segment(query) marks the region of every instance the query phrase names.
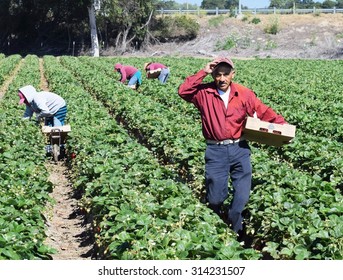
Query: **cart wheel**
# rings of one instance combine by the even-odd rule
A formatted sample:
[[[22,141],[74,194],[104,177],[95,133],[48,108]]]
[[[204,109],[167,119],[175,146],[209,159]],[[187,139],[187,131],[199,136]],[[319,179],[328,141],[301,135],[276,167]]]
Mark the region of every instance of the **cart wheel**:
[[[60,148],[58,144],[54,144],[53,147],[53,153],[54,161],[57,162],[58,162],[58,160],[60,153]]]

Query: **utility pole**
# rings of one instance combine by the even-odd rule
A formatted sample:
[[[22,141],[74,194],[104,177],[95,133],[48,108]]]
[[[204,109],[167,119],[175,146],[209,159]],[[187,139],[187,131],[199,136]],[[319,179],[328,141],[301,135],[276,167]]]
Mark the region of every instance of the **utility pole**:
[[[241,7],[241,0],[239,0],[238,9],[238,14],[236,10],[236,14],[237,13],[236,17],[237,19],[241,19],[243,17]]]

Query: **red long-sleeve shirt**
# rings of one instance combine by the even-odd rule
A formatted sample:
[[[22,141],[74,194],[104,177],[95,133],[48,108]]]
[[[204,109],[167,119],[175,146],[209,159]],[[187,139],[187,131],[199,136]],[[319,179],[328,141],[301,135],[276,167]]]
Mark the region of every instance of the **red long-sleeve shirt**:
[[[159,63],[152,63],[147,66],[147,70],[155,70],[160,68],[161,69],[167,68],[168,67],[163,64]]]
[[[226,109],[224,102],[217,91],[216,86],[214,82],[202,84],[203,79],[208,75],[204,70],[200,70],[199,72],[186,78],[185,82],[180,85],[178,92],[180,96],[185,100],[192,103],[197,107],[201,114],[202,128],[204,139],[220,141],[227,139],[239,139],[242,135],[242,131],[244,127],[247,116],[252,116],[256,112],[258,118],[264,121],[280,124],[287,123],[282,116],[277,114],[273,109],[264,104],[258,99],[253,91],[239,84],[231,82],[230,88],[231,88],[228,105]]]
[[[121,75],[121,77],[120,82],[123,83],[127,80],[131,78],[138,70],[138,69],[132,66],[127,65],[121,65],[120,69],[119,67],[119,71]]]

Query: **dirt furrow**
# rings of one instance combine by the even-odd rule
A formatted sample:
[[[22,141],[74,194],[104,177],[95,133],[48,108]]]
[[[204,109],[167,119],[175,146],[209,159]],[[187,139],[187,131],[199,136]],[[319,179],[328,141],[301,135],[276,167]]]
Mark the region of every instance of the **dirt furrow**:
[[[14,78],[15,78],[18,72],[19,71],[23,61],[24,60],[20,60],[20,61],[13,71],[12,72],[7,78],[3,84],[0,89],[0,99],[2,99],[4,95],[7,91]]]
[[[56,163],[52,161],[52,159],[47,158],[46,168],[49,174],[49,179],[53,185],[53,191],[51,195],[55,203],[47,206],[47,213],[45,213],[47,220],[47,227],[48,225],[46,244],[47,245],[57,250],[57,253],[52,255],[52,258],[56,260],[72,260],[91,259],[93,251],[93,243],[90,237],[90,224],[86,222],[85,217],[78,212],[77,198],[68,177],[68,169],[62,160]],[[41,88],[42,90],[49,91],[48,82],[45,78],[43,60],[40,58]]]
[[[48,245],[56,249],[57,253],[52,256],[55,260],[70,260],[91,259],[92,253],[92,243],[89,237],[89,225],[84,220],[83,216],[78,214],[77,200],[74,195],[72,188],[67,176],[67,170],[63,162],[59,162],[56,164],[51,162],[46,164],[47,169],[49,173],[49,179],[53,184],[53,191],[51,195],[55,202],[55,204],[50,206],[47,214],[46,215],[48,220],[47,225],[48,225],[46,245]]]

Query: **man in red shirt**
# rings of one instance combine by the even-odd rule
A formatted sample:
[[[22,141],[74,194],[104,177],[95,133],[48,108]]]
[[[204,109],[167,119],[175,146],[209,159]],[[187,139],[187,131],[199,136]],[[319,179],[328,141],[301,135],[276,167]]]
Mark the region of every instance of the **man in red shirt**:
[[[135,89],[137,90],[138,88],[142,83],[141,71],[134,67],[129,65],[123,65],[119,63],[116,63],[114,67],[114,71],[117,71],[121,76],[119,81],[122,83],[125,83],[127,79],[128,81],[128,86],[133,89]]]
[[[243,130],[247,116],[252,116],[256,113],[258,118],[264,121],[280,124],[287,123],[282,116],[277,114],[273,110],[258,99],[253,91],[239,84],[231,82],[235,75],[234,64],[230,58],[217,58],[208,64],[194,75],[188,77],[180,86],[178,92],[181,98],[194,104],[199,110],[201,115],[203,135],[207,143],[205,154],[205,174],[206,198],[210,208],[219,215],[223,215],[223,204],[228,196],[228,183],[230,178],[233,189],[233,197],[227,214],[228,222],[236,233],[242,234],[243,224],[242,213],[249,199],[251,187],[252,170],[250,157],[251,153],[249,145],[244,139]],[[202,83],[203,79],[210,73],[215,81],[208,83]]]

